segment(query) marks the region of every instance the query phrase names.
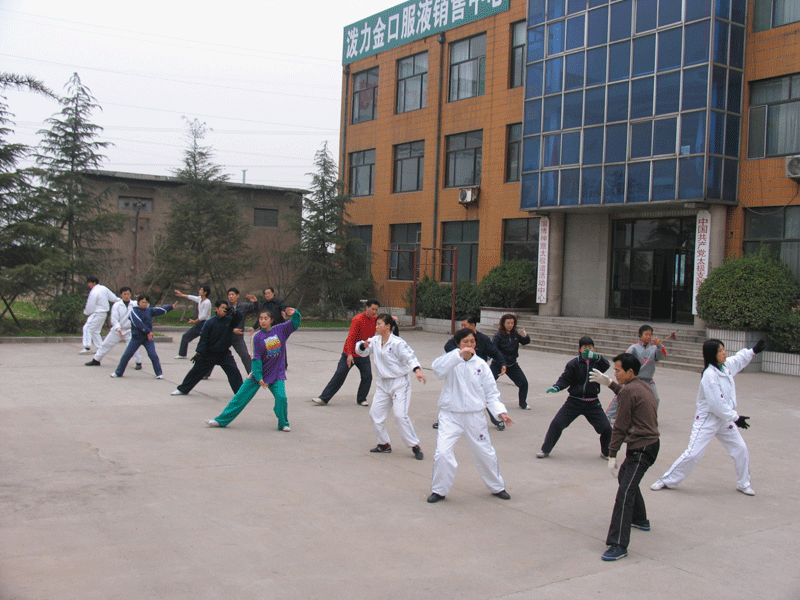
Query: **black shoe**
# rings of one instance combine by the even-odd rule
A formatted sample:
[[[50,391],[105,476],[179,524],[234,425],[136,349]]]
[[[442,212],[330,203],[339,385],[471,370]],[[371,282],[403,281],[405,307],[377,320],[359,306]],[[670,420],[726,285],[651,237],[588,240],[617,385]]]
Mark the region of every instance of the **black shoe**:
[[[93,359],[89,362],[85,363],[85,366],[100,366],[101,364],[100,362],[94,359]]]
[[[504,422],[502,421],[501,421],[496,424],[497,431],[504,431],[506,427]]]
[[[445,496],[437,494],[438,493],[431,493],[431,495],[427,498],[427,502],[430,503],[435,503],[441,500],[445,500]]]
[[[492,494],[495,496],[501,499],[505,500],[509,500],[510,496],[506,490],[501,490],[500,492],[494,493]]]
[[[370,450],[370,452],[375,453],[391,453],[392,451],[390,444],[386,443],[388,444],[379,444],[374,448]]]
[[[423,460],[424,456],[423,452],[421,450],[419,445],[418,445],[411,448],[414,455],[417,460]]]
[[[439,422],[437,422],[439,421],[435,422],[432,426],[434,429],[438,429],[439,427]]]
[[[617,545],[611,545],[601,557],[602,561],[615,561],[625,557],[628,555],[627,550],[621,546]]]
[[[651,531],[651,526],[649,520],[644,520],[637,522],[632,522],[631,527],[644,531]]]
[[[135,370],[142,370],[142,364],[140,363],[136,363],[135,366]]]

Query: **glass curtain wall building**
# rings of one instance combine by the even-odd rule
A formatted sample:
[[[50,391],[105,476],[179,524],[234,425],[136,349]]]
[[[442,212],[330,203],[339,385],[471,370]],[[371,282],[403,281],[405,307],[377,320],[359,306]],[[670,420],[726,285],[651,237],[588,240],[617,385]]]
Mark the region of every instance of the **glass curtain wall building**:
[[[521,209],[526,210],[595,206],[699,201],[730,204],[736,202],[742,98],[746,0],[530,0],[528,7],[527,46],[523,138]]]

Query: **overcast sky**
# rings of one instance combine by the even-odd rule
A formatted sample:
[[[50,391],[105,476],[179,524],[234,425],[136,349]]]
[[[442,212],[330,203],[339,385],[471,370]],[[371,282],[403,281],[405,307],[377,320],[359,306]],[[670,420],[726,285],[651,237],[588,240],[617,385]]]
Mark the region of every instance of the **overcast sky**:
[[[133,4],[92,0],[0,0],[0,71],[33,75],[58,94],[75,71],[103,109],[94,112],[92,121],[105,129],[101,138],[115,145],[107,150],[106,170],[170,176],[180,164],[187,134],[183,117],[200,119],[212,130],[204,141],[216,151],[216,161],[234,181],[241,181],[245,168],[247,183],[288,187],[308,187],[314,154],[327,139],[334,156],[338,155],[343,27],[397,4],[400,0],[298,1],[246,1],[190,2],[186,0],[141,0]],[[35,94],[6,90],[4,94],[17,127],[14,141],[36,146],[44,120],[61,110],[60,104]]]

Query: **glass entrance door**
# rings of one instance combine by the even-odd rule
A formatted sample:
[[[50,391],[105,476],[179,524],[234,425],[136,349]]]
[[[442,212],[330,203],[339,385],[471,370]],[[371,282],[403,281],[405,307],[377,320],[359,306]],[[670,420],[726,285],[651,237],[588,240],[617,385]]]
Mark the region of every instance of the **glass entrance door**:
[[[621,220],[613,222],[612,280],[609,301],[609,316],[630,319],[689,323],[693,321],[691,310],[691,299],[694,247],[694,218]]]

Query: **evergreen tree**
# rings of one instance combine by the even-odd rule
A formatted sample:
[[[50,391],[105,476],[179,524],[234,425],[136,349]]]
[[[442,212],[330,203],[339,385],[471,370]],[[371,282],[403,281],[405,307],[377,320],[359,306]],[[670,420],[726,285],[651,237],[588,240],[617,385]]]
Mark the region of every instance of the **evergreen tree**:
[[[36,158],[38,169],[37,173],[42,182],[40,213],[46,217],[57,236],[56,247],[60,255],[53,261],[52,270],[58,292],[81,290],[87,274],[97,271],[110,255],[103,245],[111,233],[121,231],[125,221],[124,216],[109,209],[107,191],[99,190],[86,176],[88,171],[98,169],[105,158],[100,152],[110,144],[97,140],[103,128],[90,122],[91,112],[99,106],[76,72],[66,84],[67,95],[59,99],[62,110],[44,122],[50,127],[38,133],[43,136]]]
[[[29,171],[17,167],[18,162],[31,154],[28,146],[8,142],[6,138],[13,133],[13,124],[4,96],[0,95],[0,299],[4,304],[2,315],[9,313],[19,327],[18,321],[11,306],[19,295],[36,290],[45,285],[49,277],[45,262],[51,253],[52,239],[48,237],[48,228],[38,217],[36,210],[35,192]],[[29,76],[24,77],[0,72],[0,90],[9,87],[34,91],[52,97],[56,97],[42,83]]]
[[[213,162],[214,155],[211,147],[201,145],[207,131],[206,125],[195,119],[188,122],[188,147],[184,152],[183,165],[174,172],[183,185],[175,191],[165,228],[165,235],[159,240],[160,254],[156,257],[160,275],[152,284],[166,290],[178,285],[195,290],[199,284],[210,283],[213,293],[224,298],[228,283],[253,267],[253,255],[246,243],[251,225],[242,217],[236,195],[226,183],[228,178],[220,166]]]
[[[356,307],[359,299],[371,294],[374,283],[364,272],[364,248],[360,240],[348,238],[347,233],[350,224],[346,218],[347,205],[353,202],[343,190],[343,183],[337,178],[338,170],[326,142],[315,155],[316,173],[312,173],[311,194],[303,200],[303,210],[301,216],[289,215],[290,226],[301,240],[288,252],[286,258],[294,264],[301,280],[316,288],[320,310],[326,315],[333,307],[351,308]]]

